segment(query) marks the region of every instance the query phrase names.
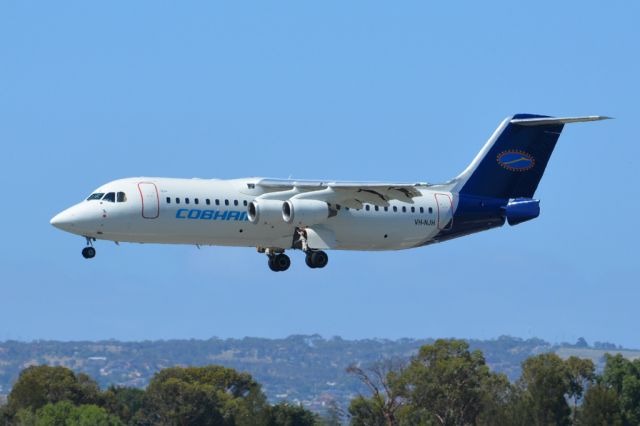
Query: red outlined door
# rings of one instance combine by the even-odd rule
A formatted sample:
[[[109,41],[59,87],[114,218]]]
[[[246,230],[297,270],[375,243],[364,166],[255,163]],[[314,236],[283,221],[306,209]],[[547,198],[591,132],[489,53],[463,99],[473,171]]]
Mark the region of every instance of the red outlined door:
[[[159,196],[157,188],[154,183],[146,182],[141,182],[137,184],[141,196],[142,206],[142,217],[148,219],[154,219],[159,217]]]
[[[437,207],[437,225],[439,229],[444,230],[451,230],[453,223],[453,215],[452,200],[450,194],[437,193],[435,196]]]

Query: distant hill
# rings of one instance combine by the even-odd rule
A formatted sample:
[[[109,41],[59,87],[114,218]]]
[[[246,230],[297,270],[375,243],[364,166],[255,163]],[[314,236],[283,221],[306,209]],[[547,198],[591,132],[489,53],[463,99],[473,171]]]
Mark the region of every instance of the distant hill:
[[[159,341],[125,342],[116,341],[82,342],[36,341],[30,343],[10,341],[0,343],[0,399],[8,394],[20,371],[28,366],[37,364],[60,365],[92,375],[103,388],[111,384],[144,388],[153,374],[163,368],[177,366],[218,364],[251,373],[263,386],[266,393],[271,401],[285,400],[302,403],[313,410],[321,411],[327,402],[333,400],[346,408],[348,400],[361,392],[366,392],[358,382],[344,371],[352,363],[366,365],[383,358],[407,358],[416,353],[420,346],[433,342],[433,339],[405,339],[393,340],[381,339],[347,340],[337,337],[326,339],[318,335],[295,335],[282,339],[245,338],[241,339],[175,340]],[[503,372],[513,381],[520,375],[520,363],[529,356],[547,352],[557,352],[562,358],[574,355],[592,359],[600,368],[605,353],[620,353],[629,358],[640,358],[640,351],[622,349],[610,343],[599,343],[589,346],[582,338],[575,344],[554,345],[540,339],[523,339],[503,336],[493,340],[469,340],[471,348],[482,350],[489,365],[494,371]]]

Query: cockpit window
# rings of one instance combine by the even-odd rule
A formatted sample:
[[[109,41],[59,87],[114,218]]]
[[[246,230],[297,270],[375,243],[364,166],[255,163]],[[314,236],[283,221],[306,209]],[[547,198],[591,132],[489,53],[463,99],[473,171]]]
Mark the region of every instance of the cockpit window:
[[[102,200],[103,201],[111,202],[115,202],[115,193],[113,192],[109,192],[111,193],[107,193]]]
[[[117,202],[126,202],[127,200],[126,194],[123,192],[118,192],[117,195]]]
[[[87,202],[89,200],[98,200],[102,198],[104,194],[105,193],[93,193],[87,198]]]

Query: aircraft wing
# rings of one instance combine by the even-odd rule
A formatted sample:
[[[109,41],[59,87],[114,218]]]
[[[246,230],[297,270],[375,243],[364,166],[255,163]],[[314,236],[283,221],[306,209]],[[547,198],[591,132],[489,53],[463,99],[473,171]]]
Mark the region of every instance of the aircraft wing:
[[[327,181],[268,179],[260,179],[255,185],[260,187],[268,193],[258,198],[269,199],[280,199],[284,200],[292,198],[301,199],[313,199],[357,209],[362,208],[363,202],[384,207],[389,205],[389,201],[396,200],[413,204],[413,198],[422,195],[418,187],[426,187],[427,183],[416,183],[412,184],[400,183],[368,182],[349,182]]]

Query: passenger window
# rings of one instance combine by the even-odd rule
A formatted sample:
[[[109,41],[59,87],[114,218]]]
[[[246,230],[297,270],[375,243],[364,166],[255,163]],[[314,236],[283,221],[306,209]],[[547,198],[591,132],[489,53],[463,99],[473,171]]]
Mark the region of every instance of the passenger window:
[[[206,199],[206,205],[210,205],[210,199]]]
[[[194,202],[196,205],[199,204],[199,200],[200,199],[196,198],[195,197]]]
[[[402,208],[402,212],[405,213],[406,213],[407,209],[406,211],[406,206],[403,206]]]
[[[397,206],[393,206],[393,211],[395,212],[399,211],[398,210]]]
[[[247,200],[244,200],[243,203],[244,206],[247,206],[248,204]]]
[[[123,192],[118,192],[117,195],[117,202],[126,202],[127,200],[126,194]]]
[[[430,214],[434,212],[433,211],[432,207],[428,207],[430,208],[428,209]]]
[[[226,206],[229,206],[229,201],[230,200],[226,199],[225,198],[224,203]]]
[[[379,206],[375,205],[377,206],[374,206],[375,211],[379,211]]]
[[[215,200],[215,205],[218,206],[220,205],[220,200],[218,199]]]
[[[89,200],[100,200],[104,195],[104,193],[93,193],[86,199]]]
[[[115,193],[113,192],[109,192],[111,193],[107,193],[102,199],[102,201],[113,202],[111,203],[115,202]]]
[[[169,204],[171,203],[171,199],[170,197],[166,197],[166,203]]]
[[[411,212],[414,213],[415,213],[415,207],[412,206],[411,208]]]
[[[234,206],[238,206],[238,200],[234,200]]]
[[[185,203],[188,204],[190,203],[190,199],[189,198],[185,198]]]
[[[348,211],[351,209],[349,207],[345,207],[345,210]]]
[[[420,207],[420,213],[424,213],[424,208],[422,207]]]
[[[366,211],[369,211],[370,210],[370,206],[368,205],[365,206]]]
[[[385,206],[384,209],[385,212],[388,212],[388,208],[389,210],[388,206]]]
[[[176,204],[180,204],[180,198],[176,198]]]

